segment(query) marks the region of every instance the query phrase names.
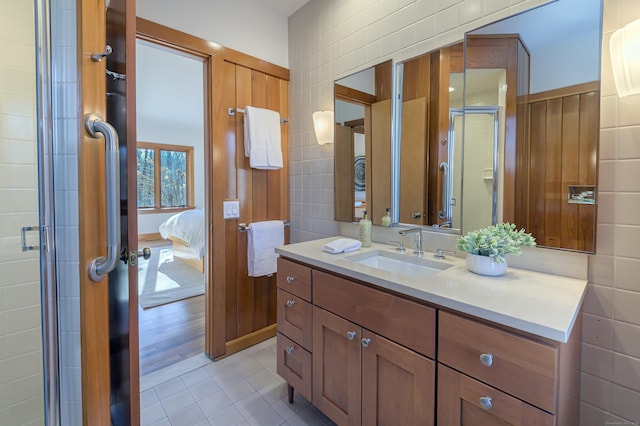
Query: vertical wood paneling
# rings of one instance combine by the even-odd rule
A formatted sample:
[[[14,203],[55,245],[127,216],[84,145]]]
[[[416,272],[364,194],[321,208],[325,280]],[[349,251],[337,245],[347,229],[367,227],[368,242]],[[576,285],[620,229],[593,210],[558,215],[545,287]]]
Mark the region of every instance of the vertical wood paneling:
[[[561,195],[561,188],[560,188],[562,172],[562,98],[549,100],[547,103],[545,158],[544,166],[545,174],[544,190],[545,194],[545,214],[544,218],[545,228],[545,237],[544,244],[551,247],[559,247],[561,244],[561,238],[562,234],[560,217],[562,200],[560,199]]]
[[[526,165],[530,178],[529,183],[524,190],[529,192],[526,205],[523,205],[518,217],[528,216],[528,222],[517,224],[524,227],[534,235],[540,245],[592,252],[595,247],[595,205],[568,204],[568,185],[596,185],[597,144],[599,132],[599,90],[593,90],[593,84],[585,84],[534,95],[535,100],[528,104],[529,112],[528,137],[530,146],[529,161]],[[519,166],[518,179],[526,177]],[[545,191],[540,190],[542,184]]]
[[[427,103],[426,98],[418,98],[403,102],[402,112],[402,136],[400,158],[400,223],[424,224],[424,217],[413,218],[412,213],[418,212],[424,215],[425,211],[426,179],[426,153]]]
[[[223,120],[225,127],[225,149],[227,153],[225,164],[225,174],[227,178],[227,183],[225,191],[225,198],[232,199],[238,198],[238,175],[236,164],[238,156],[244,156],[244,150],[243,145],[237,143],[237,122],[242,122],[242,115],[229,116],[225,111]],[[225,341],[230,340],[236,337],[237,321],[237,303],[236,278],[238,271],[238,256],[225,256],[225,270],[227,279],[225,281]],[[236,66],[228,62],[223,62],[223,105],[230,107],[236,107]],[[225,220],[225,253],[238,253],[237,220]]]
[[[353,175],[354,150],[353,145],[353,134],[351,128],[339,124],[335,124],[334,141],[335,171],[336,176],[342,176],[347,178],[335,180],[335,208],[334,212],[336,220],[350,222],[354,221],[354,200],[355,196],[354,192]]]
[[[562,206],[561,211],[562,237],[562,242],[563,246],[573,247],[577,249],[579,229],[578,228],[578,205],[567,203],[568,191],[568,186],[579,182],[579,145],[580,133],[575,130],[580,128],[580,95],[574,95],[563,98],[563,136],[562,143],[563,147],[562,154]]]
[[[371,150],[365,152],[370,152],[372,157],[371,168],[372,173],[371,187],[367,187],[367,194],[372,193],[371,204],[367,206],[369,217],[373,224],[380,225],[381,219],[391,202],[391,190],[389,178],[391,174],[389,158],[391,154],[391,123],[389,119],[391,115],[391,100],[386,100],[375,103],[371,105],[371,121],[372,125],[371,134]]]
[[[529,188],[529,163],[528,161],[530,149],[529,144],[529,112],[527,103],[520,102],[517,108],[517,119],[519,123],[523,123],[523,126],[518,125],[517,147],[516,154],[516,193],[520,195],[516,199],[516,203],[514,207],[514,223],[520,228],[524,227],[528,229],[528,210]]]
[[[282,220],[280,197],[273,195],[279,194],[281,186],[280,181],[283,169],[266,172],[267,188],[267,198],[266,211],[268,220]],[[271,76],[266,76],[266,103],[265,108],[279,112],[281,119],[283,116],[280,107],[280,88],[279,79]],[[286,131],[285,125],[281,124],[281,134]]]
[[[530,164],[530,168],[529,217],[529,222],[526,229],[533,234],[538,241],[545,241],[544,223],[545,211],[544,193],[545,171],[545,167],[544,163],[545,155],[546,115],[546,102],[542,101],[536,103],[531,106],[531,111]]]
[[[237,240],[237,257],[236,282],[237,304],[236,320],[237,324],[235,337],[250,333],[253,328],[253,292],[254,288],[252,279],[248,276],[247,265],[247,235],[236,230],[234,236]],[[242,222],[250,223],[254,220],[253,211],[253,172],[249,164],[249,159],[244,156],[244,149],[238,149],[237,158],[238,199],[240,200],[240,218]],[[241,108],[252,105],[252,71],[248,68],[236,66],[236,107]],[[244,114],[237,114],[236,129],[237,147],[244,147]]]

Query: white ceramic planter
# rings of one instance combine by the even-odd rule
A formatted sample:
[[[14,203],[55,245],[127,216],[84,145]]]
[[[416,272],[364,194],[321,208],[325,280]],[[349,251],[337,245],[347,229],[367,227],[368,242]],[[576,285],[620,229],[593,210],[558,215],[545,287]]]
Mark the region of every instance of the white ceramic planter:
[[[483,256],[467,253],[466,258],[466,263],[469,270],[480,275],[493,276],[502,276],[506,271],[508,266],[506,262],[500,263],[487,256]]]

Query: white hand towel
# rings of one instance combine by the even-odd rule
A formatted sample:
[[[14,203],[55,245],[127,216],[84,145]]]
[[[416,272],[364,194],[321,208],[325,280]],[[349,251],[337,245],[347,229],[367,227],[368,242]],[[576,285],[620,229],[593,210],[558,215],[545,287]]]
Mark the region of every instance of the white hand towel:
[[[269,170],[280,169],[283,167],[283,161],[281,143],[280,116],[278,112],[266,109],[258,108],[245,106],[244,127],[245,156],[250,158],[250,167],[258,169],[265,169]]]
[[[248,276],[257,277],[272,274],[277,272],[277,255],[274,250],[275,247],[280,246],[284,244],[284,221],[264,221],[260,222],[251,223],[248,227],[247,261],[248,267]]]
[[[361,242],[357,240],[353,239],[345,238],[341,238],[325,244],[322,248],[323,251],[328,252],[334,254],[342,253],[346,253],[358,250],[361,246]]]

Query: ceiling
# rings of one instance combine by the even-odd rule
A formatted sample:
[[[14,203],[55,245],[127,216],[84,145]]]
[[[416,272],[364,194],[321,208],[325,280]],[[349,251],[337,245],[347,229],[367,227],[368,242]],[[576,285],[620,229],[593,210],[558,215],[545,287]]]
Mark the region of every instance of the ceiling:
[[[290,16],[307,3],[310,0],[251,0],[261,5],[265,5],[269,6],[286,17]]]

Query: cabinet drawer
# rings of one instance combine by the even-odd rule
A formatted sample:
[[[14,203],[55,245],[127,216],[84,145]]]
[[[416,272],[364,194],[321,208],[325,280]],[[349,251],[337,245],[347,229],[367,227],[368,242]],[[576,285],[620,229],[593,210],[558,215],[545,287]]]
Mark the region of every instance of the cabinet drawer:
[[[312,325],[313,313],[311,304],[299,297],[278,288],[277,293],[277,330],[282,333],[295,342],[301,345],[308,350],[312,351],[312,340],[313,334]]]
[[[277,287],[281,288],[292,294],[300,297],[310,302],[311,300],[311,268],[286,260],[280,257],[278,260]]]
[[[439,316],[438,345],[438,360],[445,364],[530,403],[551,413],[556,413],[556,387],[557,349],[466,318],[440,311]]]
[[[277,335],[277,373],[282,377],[296,390],[308,400],[312,400],[312,355],[302,347],[278,332]]]
[[[345,318],[359,325],[426,356],[434,358],[435,354],[435,309],[344,279],[329,274],[313,270],[313,277],[314,282],[313,293],[314,304]]]
[[[446,425],[461,424],[478,425],[491,425],[552,426],[556,423],[554,416],[492,387],[482,383],[443,365],[438,364],[438,397],[437,424]]]

